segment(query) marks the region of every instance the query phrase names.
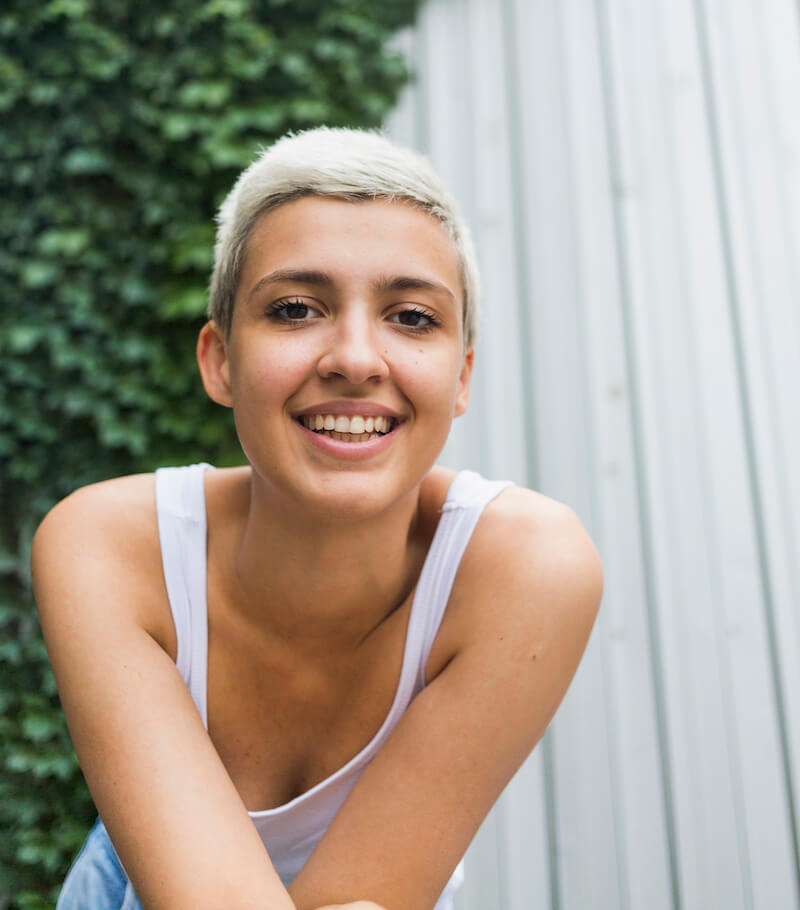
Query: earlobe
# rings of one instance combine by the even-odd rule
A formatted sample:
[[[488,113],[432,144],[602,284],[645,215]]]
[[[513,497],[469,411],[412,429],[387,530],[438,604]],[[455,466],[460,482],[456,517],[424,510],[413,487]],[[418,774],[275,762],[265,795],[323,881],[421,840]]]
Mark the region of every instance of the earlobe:
[[[465,354],[459,379],[454,416],[458,417],[464,414],[467,409],[469,398],[471,376],[474,363],[474,348],[470,348]]]
[[[217,323],[212,320],[204,325],[199,334],[196,351],[197,360],[205,390],[211,399],[217,403],[227,407],[232,407],[229,364],[226,344],[223,331]]]

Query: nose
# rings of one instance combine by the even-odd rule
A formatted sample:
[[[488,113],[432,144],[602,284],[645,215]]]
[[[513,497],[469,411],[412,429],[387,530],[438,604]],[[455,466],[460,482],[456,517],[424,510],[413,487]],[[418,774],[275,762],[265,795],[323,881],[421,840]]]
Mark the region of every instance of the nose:
[[[320,377],[328,379],[339,375],[355,386],[371,381],[381,381],[388,376],[389,370],[384,351],[380,342],[379,333],[367,314],[352,312],[338,318],[329,338],[326,349],[318,363],[317,369]]]

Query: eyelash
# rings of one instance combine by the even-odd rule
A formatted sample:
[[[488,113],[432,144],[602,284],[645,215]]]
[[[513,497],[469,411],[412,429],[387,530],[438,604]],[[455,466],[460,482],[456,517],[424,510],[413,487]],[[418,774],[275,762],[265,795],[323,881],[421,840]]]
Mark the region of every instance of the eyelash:
[[[286,324],[301,324],[309,320],[305,318],[301,319],[293,319],[288,317],[288,309],[293,306],[305,307],[309,312],[317,309],[298,297],[280,299],[271,304],[265,315],[272,320]],[[405,314],[409,313],[421,316],[429,321],[424,325],[418,326],[406,325],[400,322],[394,322],[415,333],[421,334],[429,332],[441,325],[440,319],[433,313],[423,308],[415,306],[411,306],[405,309],[393,313],[391,317],[399,317]]]
[[[287,324],[299,324],[309,320],[305,319],[292,319],[288,317],[288,308],[294,306],[301,306],[312,312],[315,308],[298,297],[292,298],[285,298],[278,300],[271,304],[266,313],[267,317],[275,321]]]
[[[431,331],[441,324],[440,320],[434,313],[422,308],[412,306],[391,315],[394,316],[400,316],[409,313],[425,317],[429,322],[421,326],[412,326],[404,325],[403,327],[417,333],[426,333]],[[402,323],[395,323],[402,325]]]

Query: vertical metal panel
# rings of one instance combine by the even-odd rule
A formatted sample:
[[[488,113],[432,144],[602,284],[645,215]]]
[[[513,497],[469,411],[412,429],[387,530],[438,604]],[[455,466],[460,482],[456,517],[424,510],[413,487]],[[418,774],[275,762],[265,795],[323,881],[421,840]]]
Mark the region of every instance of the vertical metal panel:
[[[727,906],[746,906],[746,864],[742,864],[735,813],[740,792],[736,752],[731,750],[729,666],[726,653],[719,654],[716,644],[723,641],[709,566],[715,555],[706,548],[714,539],[713,517],[709,521],[707,472],[714,453],[703,447],[703,414],[698,412],[697,391],[714,383],[721,434],[710,446],[733,451],[740,442],[723,272],[713,194],[713,179],[694,35],[687,32],[685,3],[670,6],[607,3],[608,30],[602,37],[611,65],[610,87],[616,113],[612,122],[618,153],[614,177],[622,192],[618,204],[622,269],[626,284],[628,346],[634,378],[639,481],[648,590],[654,683],[658,690],[661,762],[669,825],[673,896],[677,906],[704,907],[709,899]],[[696,354],[704,332],[691,318],[698,308],[715,327],[706,356]],[[732,480],[733,458],[716,473],[725,488]],[[668,60],[672,44],[686,52],[678,66]]]
[[[429,0],[416,30],[403,36],[419,75],[388,126],[397,138],[425,150],[462,202],[476,236],[484,277],[486,307],[473,402],[447,447],[446,461],[527,483],[576,508],[598,544],[607,571],[604,604],[583,663],[553,725],[482,828],[471,849],[461,910],[560,908],[716,910],[798,908],[798,792],[800,781],[800,232],[800,20],[793,0],[457,0]]]
[[[747,854],[750,861],[753,903],[757,906],[774,905],[790,897],[798,904],[798,847],[796,817],[792,815],[797,777],[792,769],[787,739],[787,700],[776,640],[774,581],[768,565],[764,495],[768,462],[775,451],[775,435],[757,407],[762,377],[757,367],[758,334],[751,338],[746,334],[744,319],[749,304],[760,298],[758,258],[765,249],[748,230],[752,223],[772,233],[773,222],[764,204],[755,204],[756,197],[767,197],[769,186],[761,177],[735,165],[762,144],[748,139],[753,124],[759,124],[759,109],[769,102],[758,81],[747,94],[737,93],[739,66],[754,70],[751,58],[759,52],[751,39],[753,23],[742,22],[742,4],[696,3],[714,155],[716,193],[725,259],[729,307],[742,420],[745,476],[741,477],[747,501],[738,518],[750,517],[750,526],[738,530],[727,524],[719,528],[720,556],[725,560],[722,586],[733,609],[734,626],[730,647],[738,740],[742,771],[742,790]],[[784,290],[771,282],[776,300],[760,304],[751,323],[751,331],[762,334],[773,314],[788,329]],[[761,446],[757,444],[757,433],[764,434]],[[744,106],[748,117],[741,116],[739,106]],[[765,60],[756,60],[755,68],[765,65]]]
[[[720,205],[725,215],[729,281],[735,289],[731,301],[739,377],[747,433],[750,495],[753,504],[757,567],[762,595],[761,610],[771,678],[763,686],[772,690],[776,710],[775,787],[766,804],[760,787],[748,805],[755,894],[765,901],[785,894],[785,878],[794,882],[796,899],[800,874],[800,806],[800,686],[798,652],[800,626],[796,615],[799,569],[796,522],[800,516],[800,502],[790,465],[797,462],[800,409],[797,388],[800,347],[800,290],[797,285],[797,235],[792,236],[797,214],[785,206],[782,123],[796,125],[800,103],[780,114],[769,77],[771,55],[764,26],[765,10],[750,3],[733,0],[727,4],[698,6],[712,107]],[[766,15],[790,28],[797,20],[783,4],[773,4]],[[753,770],[764,765],[761,743],[756,751],[749,740],[745,756]],[[759,692],[750,691],[745,707],[756,712]],[[769,803],[784,802],[787,812],[776,817]],[[798,63],[797,41],[791,59]]]

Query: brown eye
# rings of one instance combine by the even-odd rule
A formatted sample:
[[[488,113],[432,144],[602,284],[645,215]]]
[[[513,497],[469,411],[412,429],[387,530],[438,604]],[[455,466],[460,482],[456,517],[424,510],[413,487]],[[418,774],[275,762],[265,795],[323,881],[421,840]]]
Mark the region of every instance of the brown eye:
[[[427,325],[430,320],[425,314],[415,311],[404,311],[398,315],[398,320],[401,324],[413,327],[419,327],[425,325]]]
[[[419,309],[412,308],[400,311],[393,314],[390,318],[391,321],[408,328],[420,331],[428,331],[440,324],[439,320],[432,314]]]
[[[293,320],[296,319],[302,320],[308,315],[309,307],[305,304],[297,302],[293,302],[291,303],[287,303],[283,311],[286,317]]]
[[[274,321],[286,323],[301,323],[320,316],[320,314],[318,310],[299,298],[294,298],[276,301],[268,310],[267,316]]]

